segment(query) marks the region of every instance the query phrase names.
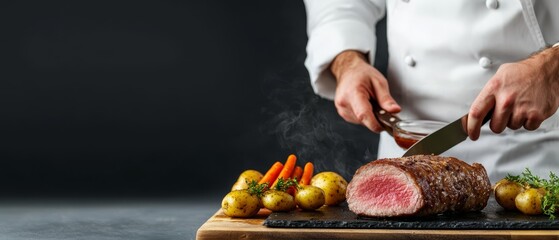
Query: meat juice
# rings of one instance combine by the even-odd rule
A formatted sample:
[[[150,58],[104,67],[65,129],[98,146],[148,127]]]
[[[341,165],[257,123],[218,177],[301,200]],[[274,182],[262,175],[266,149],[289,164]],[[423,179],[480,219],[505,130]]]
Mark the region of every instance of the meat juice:
[[[418,141],[419,141],[419,139],[407,138],[400,135],[394,135],[394,138],[398,146],[399,146],[404,149],[408,149],[410,147]]]
[[[408,149],[418,141],[432,132],[446,125],[446,123],[442,122],[427,120],[416,120],[408,121],[404,120],[399,122],[395,124],[393,135],[394,139],[398,146],[404,149]]]

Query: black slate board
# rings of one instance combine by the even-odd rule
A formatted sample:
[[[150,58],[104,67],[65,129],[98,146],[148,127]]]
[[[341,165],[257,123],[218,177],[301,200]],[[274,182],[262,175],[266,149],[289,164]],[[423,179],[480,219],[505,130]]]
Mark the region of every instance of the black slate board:
[[[559,229],[559,220],[550,220],[548,216],[543,215],[539,216],[529,216],[518,212],[508,211],[504,211],[497,203],[494,198],[490,198],[488,205],[485,209],[479,212],[475,212],[459,214],[442,214],[434,216],[426,217],[388,218],[370,218],[360,217],[348,210],[347,205],[335,207],[323,207],[315,211],[302,211],[298,210],[284,213],[273,213],[264,221],[264,225],[268,227],[299,228],[357,228],[380,229]]]

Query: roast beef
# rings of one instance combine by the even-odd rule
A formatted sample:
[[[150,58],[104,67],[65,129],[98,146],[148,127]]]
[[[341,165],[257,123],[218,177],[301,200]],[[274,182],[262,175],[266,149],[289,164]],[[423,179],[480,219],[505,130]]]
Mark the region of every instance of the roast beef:
[[[349,209],[358,215],[374,217],[420,216],[451,212],[460,212],[477,211],[486,207],[491,190],[491,185],[485,168],[480,164],[475,163],[470,165],[465,162],[455,158],[432,155],[418,155],[409,157],[381,159],[373,161],[359,168],[354,175],[348,186],[346,194]]]

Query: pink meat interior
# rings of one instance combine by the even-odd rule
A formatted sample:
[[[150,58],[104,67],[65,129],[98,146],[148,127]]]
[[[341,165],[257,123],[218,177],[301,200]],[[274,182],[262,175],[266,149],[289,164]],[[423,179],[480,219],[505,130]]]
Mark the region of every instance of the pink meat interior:
[[[389,165],[375,165],[366,170],[366,174],[360,174],[354,177],[353,182],[348,199],[349,206],[355,213],[371,216],[393,216],[413,214],[420,208],[423,203],[423,199],[420,191],[417,185],[407,173],[396,167]]]

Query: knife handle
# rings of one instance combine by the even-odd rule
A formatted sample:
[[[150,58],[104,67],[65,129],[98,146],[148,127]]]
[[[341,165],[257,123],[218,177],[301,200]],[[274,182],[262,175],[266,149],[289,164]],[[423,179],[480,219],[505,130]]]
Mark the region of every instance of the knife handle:
[[[388,112],[382,108],[380,106],[376,100],[372,98],[371,103],[373,108],[372,110],[375,117],[381,126],[392,136],[393,134],[393,130],[397,122],[402,121],[399,117]]]

